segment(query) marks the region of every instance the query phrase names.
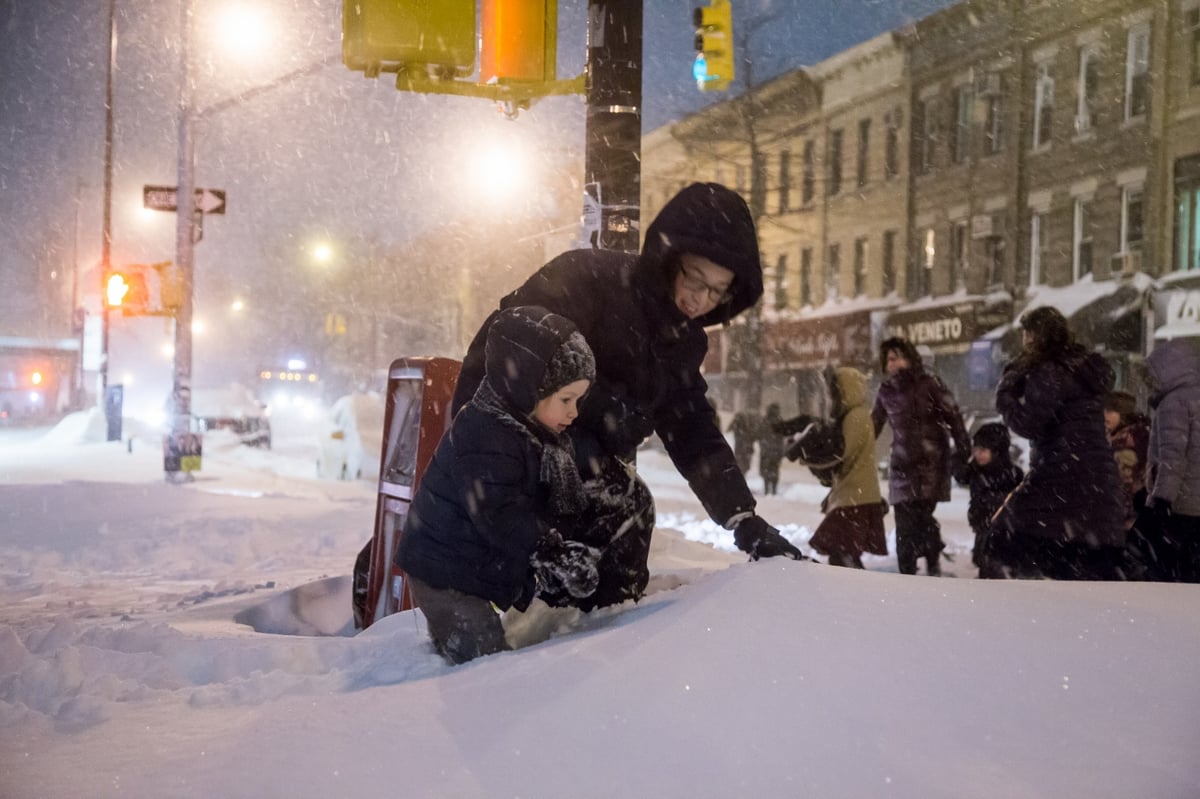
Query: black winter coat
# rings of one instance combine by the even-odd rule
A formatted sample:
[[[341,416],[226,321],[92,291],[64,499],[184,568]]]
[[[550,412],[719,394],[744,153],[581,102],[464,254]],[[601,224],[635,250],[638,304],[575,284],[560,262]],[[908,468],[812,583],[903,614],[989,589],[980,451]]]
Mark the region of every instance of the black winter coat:
[[[503,346],[495,346],[496,336],[488,349],[487,380],[511,412],[508,424],[478,402],[468,402],[454,418],[449,430],[442,438],[416,492],[396,554],[396,564],[408,574],[436,588],[450,588],[491,601],[501,608],[526,608],[535,594],[535,576],[530,560],[539,540],[556,521],[551,514],[549,488],[541,481],[541,450],[532,438],[547,436],[529,416],[537,400],[536,394],[548,361],[575,327],[562,327],[552,321],[530,325],[506,315],[496,326],[509,323]],[[530,435],[514,428],[515,420],[528,420]]]
[[[954,460],[964,464],[970,452],[970,441],[958,406],[953,396],[941,379],[920,366],[914,365],[888,377],[879,387],[871,414],[877,437],[885,423],[891,424],[893,435],[891,452],[888,500],[893,504],[922,500],[945,501],[950,499],[950,481]]]
[[[996,407],[1007,427],[1031,442],[1030,469],[1023,482],[1010,496],[998,516],[992,530],[1047,539],[1056,542],[1077,542],[1094,547],[1123,545],[1125,508],[1118,473],[1103,426],[1103,400],[1114,384],[1113,371],[1099,354],[1082,352],[1036,362],[1022,356],[1014,360],[1005,369],[997,390]]]
[[[762,274],[753,222],[745,202],[735,192],[715,184],[692,184],[667,204],[648,228],[641,255],[599,250],[574,250],[556,257],[500,302],[501,307],[537,304],[574,321],[595,354],[597,378],[580,408],[580,415],[569,431],[584,478],[599,472],[588,464],[591,457],[618,457],[632,461],[639,443],[657,431],[671,459],[715,522],[723,525],[731,516],[755,509],[755,501],[706,400],[707,385],[699,370],[709,346],[704,327],[725,322],[753,305],[762,294]],[[690,320],[674,305],[673,290],[678,253],[700,254],[735,273],[730,300],[699,319]],[[465,356],[454,399],[455,409],[467,401],[482,377],[482,356],[486,322]]]
[[[969,486],[970,494],[968,509],[968,523],[975,534],[985,534],[990,530],[992,517],[1001,506],[1006,498],[1020,483],[1024,476],[1022,469],[1006,457],[995,457],[986,466],[972,462],[967,465],[959,477],[959,482]]]

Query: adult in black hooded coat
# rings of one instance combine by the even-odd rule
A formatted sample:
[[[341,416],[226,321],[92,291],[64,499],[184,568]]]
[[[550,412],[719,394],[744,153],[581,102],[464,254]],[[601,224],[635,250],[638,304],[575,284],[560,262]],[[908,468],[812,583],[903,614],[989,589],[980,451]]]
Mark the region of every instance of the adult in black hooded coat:
[[[1060,311],[1051,307],[1039,307],[1021,316],[1024,351],[1006,366],[996,393],[996,407],[1008,428],[1031,442],[1030,469],[1024,480],[1011,494],[994,519],[986,553],[1011,577],[1047,577],[1057,579],[1106,579],[1116,577],[1125,538],[1123,496],[1117,469],[1104,430],[1103,403],[1114,382],[1114,372],[1104,359],[1075,342]]]
[[[689,185],[669,201],[648,228],[640,255],[598,250],[569,251],[552,260],[501,301],[500,306],[539,305],[573,320],[595,353],[597,378],[570,430],[583,479],[604,481],[616,502],[629,495],[650,497],[631,469],[639,443],[657,431],[670,457],[714,521],[734,531],[735,543],[754,558],[782,555],[799,559],[801,553],[755,512],[755,500],[706,399],[707,386],[699,370],[708,348],[704,327],[727,322],[757,302],[764,288],[754,223],[744,199],[726,187],[713,183]],[[602,605],[640,596],[646,584],[651,525],[623,532],[602,563],[602,585],[590,602]],[[486,321],[464,358],[452,407],[456,410],[470,398],[482,377]],[[645,517],[638,509],[630,508],[630,517]]]

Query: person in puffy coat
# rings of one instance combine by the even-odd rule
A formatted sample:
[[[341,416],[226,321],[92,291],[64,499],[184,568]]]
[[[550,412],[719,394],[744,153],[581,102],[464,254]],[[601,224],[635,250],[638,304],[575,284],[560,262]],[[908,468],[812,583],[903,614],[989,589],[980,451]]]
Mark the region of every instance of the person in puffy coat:
[[[1146,359],[1147,374],[1152,390],[1150,405],[1154,412],[1151,424],[1146,473],[1147,509],[1153,520],[1154,531],[1142,530],[1154,541],[1162,578],[1187,582],[1200,582],[1200,346],[1192,339],[1176,339],[1157,343]]]
[[[1019,485],[1024,476],[1022,469],[1011,460],[1011,439],[1008,429],[1002,424],[993,422],[981,425],[972,438],[972,456],[965,468],[955,476],[957,482],[969,486],[968,522],[974,533],[973,562],[979,569],[979,577],[986,578],[1002,576],[985,556],[986,544],[991,529],[992,519],[1010,492]]]
[[[840,425],[844,444],[841,460],[832,470],[831,490],[823,503],[825,516],[810,540],[810,545],[817,551],[828,556],[829,565],[863,569],[862,552],[880,555],[888,554],[884,526],[885,508],[879,486],[875,463],[875,434],[867,406],[867,379],[863,373],[850,367],[839,367],[825,376],[834,383],[829,388],[829,394],[834,400],[833,421]]]
[[[995,516],[985,555],[996,563],[1007,578],[1112,579],[1121,576],[1118,571],[1125,542],[1124,502],[1117,469],[1104,429],[1103,403],[1114,382],[1113,370],[1099,354],[1090,353],[1073,339],[1063,314],[1053,307],[1043,306],[1025,313],[1020,320],[1024,350],[1005,367],[996,394],[996,407],[1006,425],[1016,434],[1030,440],[1030,470]]]
[[[415,603],[425,615],[435,650],[452,664],[509,649],[497,609],[526,609],[535,595],[589,596],[598,587],[597,550],[563,539],[563,533],[578,523],[589,503],[565,431],[578,415],[578,405],[595,376],[594,357],[571,321],[537,307],[515,307],[496,315],[487,333],[485,378],[442,438],[414,496],[396,554],[396,563],[406,574]]]
[[[895,512],[897,558],[899,571],[904,574],[916,574],[918,558],[925,557],[927,575],[940,575],[940,555],[945,546],[934,513],[938,502],[950,500],[952,466],[960,469],[969,456],[970,443],[960,410],[951,392],[939,377],[925,369],[917,349],[906,339],[895,337],[882,342],[879,349],[880,368],[886,377],[878,390],[871,414],[876,437],[885,423],[890,424],[893,432],[889,479],[889,500]]]
[[[745,201],[732,190],[714,183],[695,183],[683,189],[667,203],[647,229],[640,255],[606,250],[572,250],[553,259],[500,302],[500,306],[539,305],[574,321],[596,357],[597,379],[570,433],[583,479],[602,483],[614,503],[623,503],[632,516],[647,517],[631,498],[645,497],[644,504],[653,505],[648,491],[634,471],[637,446],[656,431],[673,463],[715,522],[734,532],[735,545],[755,558],[779,556],[801,559],[801,552],[755,512],[756,502],[706,398],[707,385],[699,370],[709,347],[705,327],[726,323],[759,301],[764,287],[754,222]],[[626,530],[601,564],[602,584],[589,602],[598,607],[640,597],[649,578],[647,561],[653,524],[652,508],[648,524]],[[464,357],[452,408],[466,404],[483,378],[484,325]],[[606,543],[593,536],[584,542],[602,547]]]

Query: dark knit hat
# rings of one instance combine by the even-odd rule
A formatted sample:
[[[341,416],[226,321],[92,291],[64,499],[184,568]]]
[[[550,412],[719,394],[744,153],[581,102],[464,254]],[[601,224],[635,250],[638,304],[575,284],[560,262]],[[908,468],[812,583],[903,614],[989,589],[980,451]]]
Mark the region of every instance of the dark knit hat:
[[[1004,424],[997,422],[983,424],[975,433],[972,439],[972,446],[979,448],[985,448],[990,450],[994,453],[1007,453],[1011,446],[1011,439],[1009,431]]]
[[[549,396],[568,384],[581,380],[594,381],[596,374],[595,362],[593,354],[585,339],[579,332],[575,331],[571,333],[555,352],[548,362],[537,392],[538,400]]]
[[[1124,421],[1137,413],[1137,401],[1135,396],[1129,392],[1118,390],[1110,391],[1106,397],[1103,410],[1117,412]]]

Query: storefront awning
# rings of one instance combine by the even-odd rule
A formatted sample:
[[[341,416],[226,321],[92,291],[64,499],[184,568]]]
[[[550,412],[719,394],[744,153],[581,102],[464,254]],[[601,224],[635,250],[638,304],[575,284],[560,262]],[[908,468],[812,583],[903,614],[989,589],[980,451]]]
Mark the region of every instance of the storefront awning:
[[[1007,293],[980,297],[959,297],[938,304],[927,303],[902,306],[888,316],[885,327],[885,335],[902,337],[919,347],[927,348],[934,354],[953,354],[966,352],[974,341],[1012,322],[1012,299]]]

